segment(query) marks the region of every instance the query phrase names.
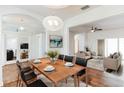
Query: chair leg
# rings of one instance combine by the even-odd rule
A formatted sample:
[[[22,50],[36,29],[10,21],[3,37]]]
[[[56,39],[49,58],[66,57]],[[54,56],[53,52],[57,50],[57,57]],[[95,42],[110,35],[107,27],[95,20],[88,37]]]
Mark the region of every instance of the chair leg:
[[[116,72],[118,73],[121,67],[121,63],[120,66],[118,68]]]
[[[19,75],[18,73],[17,82],[16,87],[20,86],[19,85]]]
[[[19,87],[20,87],[22,82],[21,81],[20,79],[19,81]]]
[[[65,79],[66,85],[67,83],[67,79]]]
[[[23,82],[21,82],[20,85],[20,87],[23,87]]]
[[[16,88],[17,86],[18,88],[19,82],[19,80],[17,80]]]
[[[85,77],[86,87],[88,87],[88,77],[87,76]]]

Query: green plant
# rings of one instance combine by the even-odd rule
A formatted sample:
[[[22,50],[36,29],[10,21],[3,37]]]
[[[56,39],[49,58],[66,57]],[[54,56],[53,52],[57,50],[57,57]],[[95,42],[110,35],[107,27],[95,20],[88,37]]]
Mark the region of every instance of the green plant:
[[[48,51],[47,54],[50,58],[54,58],[57,57],[58,53],[57,51]]]

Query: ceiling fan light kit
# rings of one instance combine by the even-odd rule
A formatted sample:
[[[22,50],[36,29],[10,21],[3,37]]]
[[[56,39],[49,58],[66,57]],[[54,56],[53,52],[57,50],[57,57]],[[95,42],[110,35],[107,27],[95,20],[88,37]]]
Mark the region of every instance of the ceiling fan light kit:
[[[91,32],[101,31],[103,29],[100,29],[96,27],[93,27],[92,25]]]
[[[92,25],[91,32],[95,32],[95,29],[93,27]]]
[[[91,32],[95,32],[96,31],[92,29]]]

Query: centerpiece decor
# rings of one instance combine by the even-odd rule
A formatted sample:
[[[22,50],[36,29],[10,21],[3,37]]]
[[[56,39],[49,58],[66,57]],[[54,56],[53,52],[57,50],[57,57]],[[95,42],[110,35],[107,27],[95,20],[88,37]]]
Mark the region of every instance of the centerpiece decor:
[[[59,51],[48,51],[47,54],[50,58],[51,63],[54,63],[54,65],[56,61],[59,53],[57,52]]]

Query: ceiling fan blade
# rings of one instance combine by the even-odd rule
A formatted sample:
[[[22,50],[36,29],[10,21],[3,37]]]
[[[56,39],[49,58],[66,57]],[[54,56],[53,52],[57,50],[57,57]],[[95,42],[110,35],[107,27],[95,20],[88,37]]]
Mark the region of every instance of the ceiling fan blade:
[[[103,30],[101,29],[95,28],[96,32],[97,31]]]
[[[104,29],[100,29],[96,27],[91,26],[93,27],[91,27],[91,32],[100,31]]]
[[[101,29],[96,29],[99,30],[103,30]]]

